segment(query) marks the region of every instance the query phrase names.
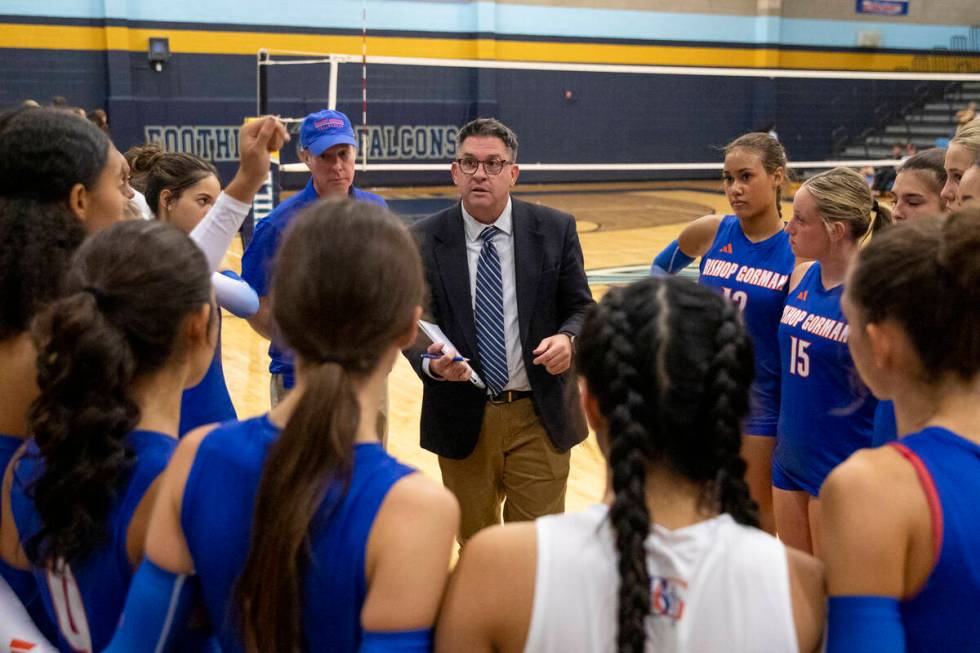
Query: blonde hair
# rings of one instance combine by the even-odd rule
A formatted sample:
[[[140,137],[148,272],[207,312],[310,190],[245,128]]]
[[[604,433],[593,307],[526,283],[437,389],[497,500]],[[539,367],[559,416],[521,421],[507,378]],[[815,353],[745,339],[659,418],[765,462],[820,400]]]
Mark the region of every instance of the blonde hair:
[[[964,147],[972,153],[975,162],[980,159],[980,116],[962,125],[958,128],[954,137],[950,142],[951,145],[956,144]]]
[[[833,222],[841,222],[846,224],[853,239],[859,241],[879,231],[884,227],[892,223],[891,213],[887,208],[880,206],[873,197],[865,179],[861,174],[850,168],[838,167],[818,174],[805,181],[802,185],[814,199],[820,216],[828,226]]]

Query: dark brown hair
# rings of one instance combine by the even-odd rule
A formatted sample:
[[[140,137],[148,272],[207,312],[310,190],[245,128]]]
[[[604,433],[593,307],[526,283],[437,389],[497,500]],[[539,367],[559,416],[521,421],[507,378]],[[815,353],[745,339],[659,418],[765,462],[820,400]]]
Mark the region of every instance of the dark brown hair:
[[[106,519],[134,460],[125,439],[141,418],[133,390],[134,381],[163,367],[174,353],[183,319],[211,301],[210,272],[202,252],[188,237],[169,224],[139,220],[119,223],[87,239],[78,250],[66,277],[66,294],[39,315],[33,327],[40,394],[30,410],[29,422],[45,468],[29,490],[41,520],[41,529],[29,539],[25,550],[33,564],[40,567],[83,559],[104,540]]]
[[[79,183],[90,190],[96,186],[102,172],[107,165],[111,144],[107,136],[88,120],[62,110],[46,108],[23,108],[0,115],[0,196],[32,199],[42,203],[53,202],[67,203],[72,188]]]
[[[0,274],[0,341],[28,331],[33,316],[46,305],[61,295],[65,272],[74,253],[86,236],[81,223],[64,203],[42,203],[26,198],[0,199]]]
[[[704,502],[713,509],[728,513],[739,523],[758,526],[757,508],[744,481],[746,464],[740,456],[741,422],[749,408],[749,388],[753,374],[752,345],[735,306],[718,293],[687,280],[668,276],[642,280],[624,288],[611,289],[600,303],[588,309],[577,347],[577,368],[598,400],[599,410],[608,422],[608,463],[612,473],[613,501],[609,513],[616,540],[619,572],[617,651],[621,653],[643,653],[645,644],[644,621],[650,610],[650,584],[644,544],[650,530],[651,519],[646,502],[646,478],[649,465],[661,466],[702,485]]]
[[[131,148],[124,154],[131,168],[131,183],[145,195],[147,203],[154,215],[158,214],[160,197],[164,190],[169,190],[174,200],[179,199],[183,191],[209,176],[214,176],[220,179],[218,172],[214,165],[196,155],[164,151],[158,144],[153,143]]]
[[[516,163],[519,145],[517,136],[511,129],[501,122],[494,118],[476,118],[462,127],[457,134],[457,143],[460,147],[466,139],[473,136],[486,137],[495,137],[501,140],[510,152],[511,160]]]
[[[766,133],[752,132],[744,134],[727,144],[723,149],[725,156],[737,149],[747,150],[758,155],[767,174],[773,175],[779,167],[783,169],[784,179],[790,180],[790,172],[784,147],[777,139]],[[778,213],[782,217],[781,197],[782,193],[781,185],[776,192],[776,205]]]
[[[980,209],[973,207],[959,210],[944,220],[922,220],[899,224],[885,232],[860,251],[846,291],[868,323],[879,323],[887,319],[895,320],[907,333],[930,381],[952,372],[965,380],[972,379],[980,369],[980,225]]]
[[[300,368],[305,374],[305,387],[291,417],[267,455],[255,503],[253,528],[247,561],[235,591],[235,606],[238,610],[245,648],[249,653],[302,650],[302,614],[303,580],[309,561],[311,528],[329,486],[346,488],[352,472],[354,439],[359,425],[360,413],[356,385],[376,368],[381,357],[399,335],[406,333],[423,296],[424,282],[418,247],[403,224],[382,206],[342,199],[321,201],[298,216],[289,227],[277,258],[273,283],[273,315],[284,340],[296,351]]]
[[[923,174],[927,178],[934,193],[938,196],[947,180],[947,173],[945,169],[945,149],[939,148],[930,148],[908,158],[898,169],[898,173],[911,171]]]

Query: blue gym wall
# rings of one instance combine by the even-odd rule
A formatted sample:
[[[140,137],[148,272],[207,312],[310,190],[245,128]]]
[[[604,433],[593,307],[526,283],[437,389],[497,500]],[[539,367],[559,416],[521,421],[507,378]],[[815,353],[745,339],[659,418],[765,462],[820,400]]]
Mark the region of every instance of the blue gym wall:
[[[793,159],[808,160],[829,157],[835,130],[853,137],[871,124],[879,107],[907,103],[916,85],[883,82],[536,72],[369,66],[369,123],[376,129],[366,143],[372,161],[447,162],[453,146],[440,128],[458,125],[477,115],[497,115],[520,135],[522,162],[694,162],[718,160],[717,148],[738,134],[773,122]],[[910,1],[908,15],[892,17],[857,15],[854,0],[803,1],[619,0],[502,0],[498,2],[368,0],[369,54],[547,61],[871,70],[915,69],[924,72],[953,65],[980,70],[980,18],[980,3],[973,0]],[[360,52],[361,0],[334,0],[314,13],[304,1],[204,0],[1,0],[0,14],[0,107],[60,95],[87,109],[102,107],[108,110],[113,136],[121,150],[152,137],[213,157],[227,177],[237,153],[233,126],[255,113],[256,49],[265,46],[299,50]],[[270,72],[270,111],[297,117],[326,103],[326,71],[323,67]],[[342,65],[339,108],[360,122],[360,66]],[[161,73],[150,69],[145,55],[148,36],[168,36],[174,54]],[[446,173],[375,174],[361,183],[445,183]],[[415,146],[422,139],[442,138],[442,148],[429,148],[429,159],[395,158],[394,141]],[[878,48],[857,48],[859,34],[876,33]],[[572,179],[569,174],[536,174],[526,180]]]

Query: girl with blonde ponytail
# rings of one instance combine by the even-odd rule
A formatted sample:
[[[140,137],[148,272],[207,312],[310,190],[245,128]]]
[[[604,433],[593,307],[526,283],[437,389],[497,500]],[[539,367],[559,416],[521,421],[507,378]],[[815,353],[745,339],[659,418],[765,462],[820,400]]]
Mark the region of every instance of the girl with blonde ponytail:
[[[813,552],[819,526],[818,497],[821,484],[828,473],[854,451],[871,445],[877,402],[855,372],[847,347],[849,328],[840,304],[846,270],[865,240],[892,223],[890,212],[875,201],[861,174],[848,168],[834,168],[806,180],[794,198],[793,218],[786,227],[794,253],[800,258],[811,260],[797,267],[790,280],[789,293],[779,325],[781,364],[781,403],[777,441],[772,464],[773,493],[777,532],[783,542],[808,553]]]

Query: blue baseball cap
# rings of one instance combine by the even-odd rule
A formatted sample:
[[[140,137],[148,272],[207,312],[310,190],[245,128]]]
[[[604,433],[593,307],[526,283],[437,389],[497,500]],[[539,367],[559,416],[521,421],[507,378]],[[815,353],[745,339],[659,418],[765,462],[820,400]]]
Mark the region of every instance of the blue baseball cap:
[[[317,157],[332,146],[339,144],[348,144],[357,148],[357,143],[354,132],[349,119],[345,114],[332,110],[324,110],[308,115],[302,122],[300,130],[300,141],[301,147]]]

